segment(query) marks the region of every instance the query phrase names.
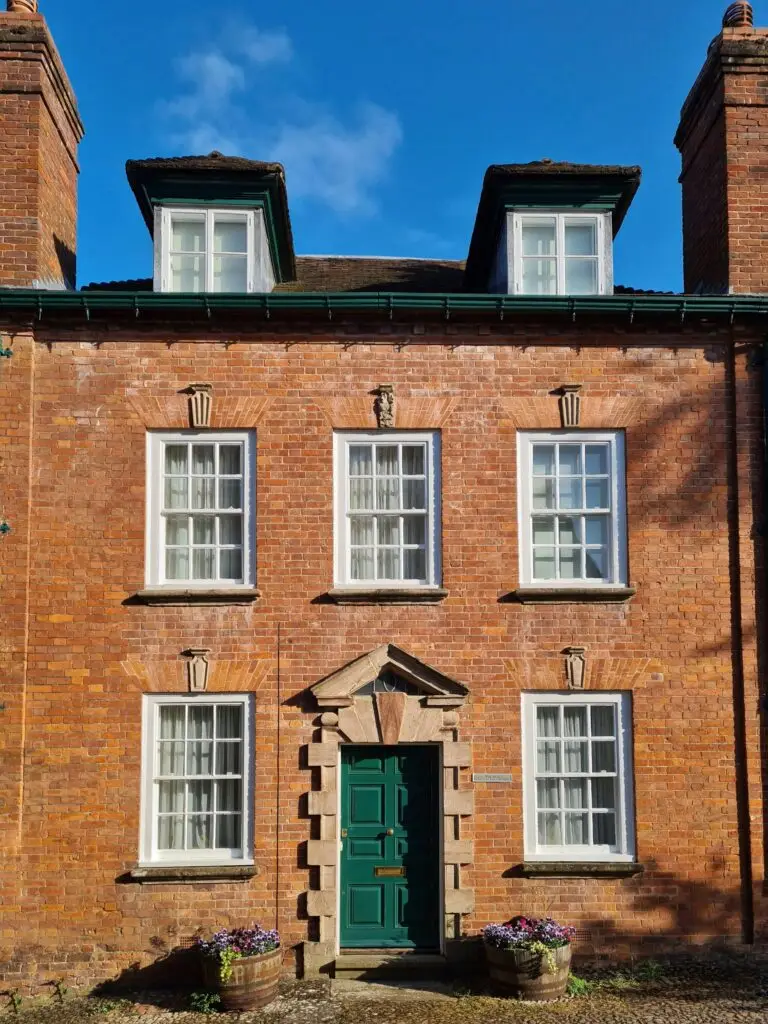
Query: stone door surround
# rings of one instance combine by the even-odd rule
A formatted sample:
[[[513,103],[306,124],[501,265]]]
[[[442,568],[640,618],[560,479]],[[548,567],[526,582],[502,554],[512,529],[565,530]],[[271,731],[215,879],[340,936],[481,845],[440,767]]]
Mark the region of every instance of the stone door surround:
[[[320,884],[307,893],[308,917],[317,919],[319,940],[304,942],[304,977],[315,977],[330,970],[337,956],[339,930],[338,915],[339,828],[338,809],[341,743],[363,744],[440,743],[442,748],[443,871],[444,875],[443,935],[446,942],[461,935],[460,916],[473,910],[474,893],[461,885],[462,866],[473,863],[472,842],[461,838],[462,818],[473,814],[473,790],[460,788],[461,769],[471,767],[471,748],[459,739],[460,711],[470,694],[467,688],[390,643],[365,654],[310,688],[321,711],[319,739],[307,745],[307,765],[318,773],[319,787],[309,792],[308,806],[310,815],[319,819],[319,838],[308,841],[307,863]],[[394,692],[363,695],[358,693],[387,669],[410,684],[416,695]]]

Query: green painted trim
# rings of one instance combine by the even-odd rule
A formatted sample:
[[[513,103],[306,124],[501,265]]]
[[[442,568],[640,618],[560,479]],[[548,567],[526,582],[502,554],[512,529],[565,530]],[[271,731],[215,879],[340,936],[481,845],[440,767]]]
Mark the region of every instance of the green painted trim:
[[[509,316],[550,316],[576,320],[585,315],[627,319],[631,322],[642,316],[673,317],[682,323],[692,318],[723,317],[727,322],[744,317],[768,318],[768,295],[720,295],[714,296],[668,295],[547,296],[543,297],[456,293],[374,293],[358,292],[324,293],[289,292],[240,294],[92,291],[84,292],[25,289],[0,289],[0,311],[22,311],[41,317],[45,314],[81,312],[85,318],[98,312],[125,313],[138,317],[145,313],[181,312],[194,319],[206,317],[216,312],[260,312],[267,319],[285,312],[317,312],[331,320],[335,313],[355,312],[378,314],[390,319],[395,313],[434,314],[446,320],[471,314],[499,320]]]

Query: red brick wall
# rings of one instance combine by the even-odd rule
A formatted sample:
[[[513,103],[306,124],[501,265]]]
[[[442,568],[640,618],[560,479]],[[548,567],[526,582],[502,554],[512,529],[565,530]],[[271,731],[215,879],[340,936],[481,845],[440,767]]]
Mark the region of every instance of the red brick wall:
[[[257,919],[280,927],[289,946],[311,937],[299,909],[310,878],[301,852],[313,825],[302,812],[313,774],[302,767],[302,746],[315,737],[317,714],[302,696],[310,685],[365,651],[390,641],[470,687],[471,699],[462,713],[461,737],[474,743],[473,771],[512,772],[511,787],[475,786],[476,813],[462,827],[475,844],[475,866],[463,869],[462,886],[475,889],[476,910],[464,923],[469,935],[502,916],[547,911],[584,929],[582,947],[622,955],[671,943],[741,938],[742,904],[734,720],[746,704],[751,797],[754,886],[762,892],[758,699],[755,643],[753,501],[759,494],[759,380],[740,354],[736,368],[743,414],[738,478],[728,474],[735,420],[729,402],[728,333],[626,334],[574,329],[509,334],[499,343],[470,334],[397,343],[297,337],[295,344],[262,338],[228,346],[206,337],[125,336],[118,331],[40,334],[35,354],[24,794],[17,901],[0,906],[0,954],[5,980],[67,976],[73,983],[115,976],[132,962],[147,964],[200,929]],[[184,690],[182,648],[211,647],[212,685],[256,692],[256,858],[261,873],[251,882],[139,886],[123,879],[137,859],[142,692]],[[590,687],[633,691],[637,851],[646,873],[635,879],[524,880],[510,874],[523,859],[520,721],[520,690],[561,687],[564,646],[587,645]],[[238,421],[257,430],[257,581],[263,597],[249,607],[148,607],[124,603],[144,584],[145,431],[180,409],[178,390],[200,379],[214,384],[214,425]],[[583,425],[626,428],[630,579],[638,595],[627,605],[528,606],[498,601],[517,585],[516,430],[557,423],[557,400],[549,392],[565,382],[583,382]],[[442,429],[443,581],[451,595],[438,606],[343,607],[313,602],[332,586],[332,427],[367,425],[373,388],[394,381],[400,423]],[[12,648],[24,640],[18,592],[25,559],[23,527],[0,542],[3,611],[14,608]],[[740,594],[733,536],[740,540],[746,582],[740,621],[747,638],[742,706],[734,703],[733,598]],[[13,682],[2,721],[12,723],[9,772],[17,780],[19,687]],[[27,361],[0,367],[0,388],[20,390]]]

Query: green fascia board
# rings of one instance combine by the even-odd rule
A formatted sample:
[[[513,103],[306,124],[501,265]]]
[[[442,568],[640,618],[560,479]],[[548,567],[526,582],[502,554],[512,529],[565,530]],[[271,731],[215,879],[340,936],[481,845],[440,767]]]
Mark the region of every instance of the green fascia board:
[[[288,211],[282,211],[282,197],[277,179],[273,176],[258,178],[242,176],[165,174],[146,175],[139,194],[141,210],[151,235],[154,235],[154,209],[158,206],[191,206],[248,209],[263,209],[269,246],[276,279],[280,282],[295,280],[295,260],[292,241],[286,225]]]
[[[327,319],[346,313],[368,313],[390,320],[397,314],[433,316],[448,321],[458,318],[490,319],[552,317],[575,322],[585,316],[635,323],[642,317],[671,318],[681,325],[688,320],[718,318],[728,323],[744,318],[768,320],[768,295],[663,295],[557,296],[539,297],[460,293],[448,294],[422,293],[301,293],[297,292],[245,294],[135,292],[81,292],[26,289],[0,289],[0,312],[22,312],[37,320],[52,314],[80,314],[87,319],[98,313],[123,313],[137,318],[172,313],[196,320],[208,318],[216,314],[261,313],[263,321],[285,314],[316,313]]]
[[[510,186],[503,192],[502,203],[505,210],[528,209],[582,210],[616,213],[625,199],[625,189],[614,179],[595,179],[594,185],[589,182],[568,182],[540,181],[524,183],[518,183],[516,187]],[[612,181],[615,187],[608,187]]]

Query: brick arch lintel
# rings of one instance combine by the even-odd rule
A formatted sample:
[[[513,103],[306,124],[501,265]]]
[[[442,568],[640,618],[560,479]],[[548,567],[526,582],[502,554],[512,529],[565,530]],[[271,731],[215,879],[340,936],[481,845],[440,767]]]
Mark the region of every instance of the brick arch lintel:
[[[127,403],[134,415],[146,429],[182,430],[190,428],[189,398],[188,394],[176,393],[160,396],[127,394]],[[218,392],[214,388],[210,429],[247,429],[256,427],[265,416],[273,400],[270,396],[258,396],[239,398],[232,398]]]

